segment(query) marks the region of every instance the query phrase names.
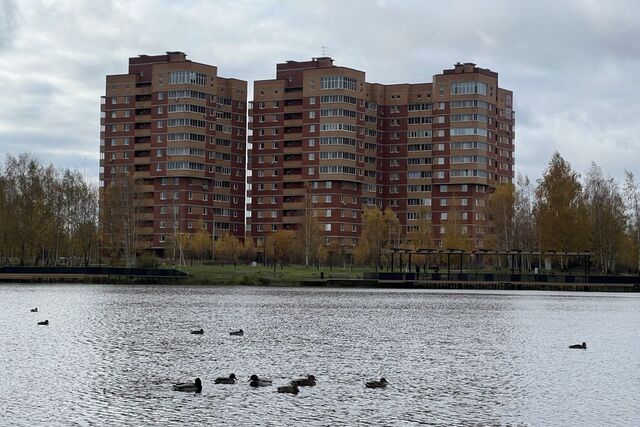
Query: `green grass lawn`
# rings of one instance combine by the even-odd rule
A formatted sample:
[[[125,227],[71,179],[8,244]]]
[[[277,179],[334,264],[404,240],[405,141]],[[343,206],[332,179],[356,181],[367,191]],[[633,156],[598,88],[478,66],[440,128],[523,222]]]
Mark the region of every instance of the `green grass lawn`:
[[[188,273],[193,277],[186,280],[184,284],[236,285],[287,284],[296,284],[302,280],[315,279],[320,279],[322,271],[325,278],[362,278],[363,271],[371,271],[371,268],[356,267],[352,269],[340,267],[324,267],[320,269],[296,265],[286,265],[282,268],[277,265],[275,275],[272,267],[260,265],[254,267],[246,264],[239,264],[235,267],[231,265],[208,265],[196,263],[180,269]]]

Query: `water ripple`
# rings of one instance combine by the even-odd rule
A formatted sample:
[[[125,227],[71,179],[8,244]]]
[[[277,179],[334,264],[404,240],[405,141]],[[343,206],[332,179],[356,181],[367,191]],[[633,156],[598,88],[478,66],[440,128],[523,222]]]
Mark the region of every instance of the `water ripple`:
[[[49,286],[0,285],[0,355],[0,408],[0,425],[87,425],[104,424],[182,425],[189,423],[220,425],[307,425],[311,426],[514,425],[632,425],[640,418],[640,406],[634,392],[640,382],[639,298],[635,296],[549,293],[450,292],[280,288],[136,286]],[[318,386],[301,388],[299,396],[276,394],[276,387],[311,373],[318,377]],[[193,380],[197,375],[204,381],[202,394],[172,392],[172,383]],[[252,373],[273,379],[273,386],[254,389],[247,384]],[[366,389],[363,381],[384,376],[391,382],[386,389]],[[234,372],[240,380],[234,385],[214,385],[213,379]],[[588,351],[569,351],[567,344],[587,340]],[[229,330],[245,329],[244,337],[229,337]],[[37,320],[50,319],[49,327],[36,326]],[[204,328],[205,335],[191,335],[190,330]],[[38,305],[39,313],[28,311]]]

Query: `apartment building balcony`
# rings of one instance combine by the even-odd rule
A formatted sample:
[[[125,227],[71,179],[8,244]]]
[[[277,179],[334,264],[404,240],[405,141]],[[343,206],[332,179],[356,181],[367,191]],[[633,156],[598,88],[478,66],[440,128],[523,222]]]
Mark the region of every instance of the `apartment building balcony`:
[[[303,222],[304,218],[305,217],[301,214],[299,215],[295,215],[283,216],[282,221],[280,221],[284,224],[299,224]]]
[[[295,154],[299,153],[302,147],[302,141],[298,139],[293,139],[295,140],[286,140],[284,143],[284,153],[287,154]]]
[[[154,214],[152,213],[140,213],[142,214],[138,214],[137,217],[139,221],[153,221],[154,219]]]
[[[300,160],[285,160],[284,167],[287,168],[301,168],[302,166],[302,161]]]
[[[146,197],[138,200],[138,207],[141,208],[151,208],[155,207],[155,203],[153,197]]]
[[[450,177],[450,183],[453,184],[481,184],[485,185],[489,183],[489,182],[488,178],[473,176],[468,176],[464,177]]]
[[[135,117],[135,122],[137,123],[146,122],[150,122],[151,118],[151,117],[150,113],[146,114],[136,114]]]
[[[286,147],[287,143],[292,141],[295,142],[300,141],[301,136],[302,137],[301,133],[285,133],[283,138],[285,147]]]
[[[282,191],[283,196],[296,196],[304,193],[304,189],[301,185],[300,187],[286,188],[285,187]]]
[[[302,107],[302,100],[300,100],[300,104],[287,106],[288,105],[285,105],[284,110],[284,114],[297,113],[299,113]]]
[[[284,169],[283,172],[283,179],[285,182],[289,181],[297,181],[301,180],[301,176],[302,170],[299,168],[293,168],[291,169]]]
[[[150,134],[145,136],[141,136],[137,135],[134,139],[134,143],[136,144],[136,147],[141,146],[138,144],[150,144],[151,139]]]
[[[286,182],[300,181],[302,179],[301,174],[302,173],[297,173],[299,174],[295,174],[283,175],[283,181]]]
[[[193,170],[182,169],[178,170],[167,170],[166,172],[166,176],[169,177],[176,177],[197,178],[202,178],[205,173],[205,171],[199,170]]]
[[[284,100],[284,104],[285,110],[287,107],[302,106],[303,104],[303,99],[298,97],[296,98],[291,98]],[[299,111],[299,109],[296,110]]]
[[[151,100],[149,97],[149,100],[144,100],[136,101],[135,106],[136,104],[136,108],[144,109],[149,108],[151,108]]]
[[[295,201],[297,202],[283,202],[283,206],[282,209],[286,211],[287,210],[304,210],[305,206],[304,202],[300,201]]]
[[[136,156],[134,159],[134,164],[137,165],[149,165],[150,163],[150,157],[148,156]]]
[[[139,236],[142,235],[142,236],[147,235],[153,235],[154,231],[153,227],[140,227],[137,231],[137,232]]]
[[[302,131],[302,119],[286,119],[285,117],[284,123],[285,129],[285,133],[287,133],[287,129],[296,129],[291,131],[292,132],[297,133],[301,133]]]
[[[133,173],[133,177],[137,179],[145,178],[149,177],[149,170],[138,170]]]
[[[135,110],[135,114],[138,115],[150,115],[151,113],[151,109],[149,108],[136,108]]]
[[[298,134],[302,133],[302,124],[301,120],[293,122],[300,122],[292,125],[288,125],[284,127],[284,132],[285,136],[291,134]]]

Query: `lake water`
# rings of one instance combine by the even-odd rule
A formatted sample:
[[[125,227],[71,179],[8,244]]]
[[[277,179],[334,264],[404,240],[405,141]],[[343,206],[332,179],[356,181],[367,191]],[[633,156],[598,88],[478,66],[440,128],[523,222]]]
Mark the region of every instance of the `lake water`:
[[[0,425],[65,425],[78,424],[181,425],[190,422],[214,425],[350,425],[577,425],[636,425],[640,424],[640,295],[582,293],[413,291],[243,287],[217,287],[69,285],[0,285]],[[317,387],[303,388],[298,396],[276,394],[276,386],[310,373],[318,378]],[[197,376],[203,379],[203,392],[199,395],[171,391],[174,382],[191,381]],[[253,389],[247,383],[252,373],[273,379],[273,387]],[[386,389],[365,389],[363,381],[384,376],[390,383]],[[234,372],[240,381],[234,385],[214,385],[213,378]],[[567,345],[587,341],[588,350],[570,350]],[[229,337],[229,330],[244,329],[244,337]],[[205,335],[190,335],[190,330],[204,328]],[[36,326],[37,321],[49,319],[49,326]],[[28,312],[37,305],[39,313]]]

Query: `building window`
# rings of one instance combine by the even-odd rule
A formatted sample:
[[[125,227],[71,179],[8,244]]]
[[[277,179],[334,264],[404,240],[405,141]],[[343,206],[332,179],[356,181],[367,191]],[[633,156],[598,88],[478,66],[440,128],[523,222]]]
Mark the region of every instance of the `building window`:
[[[345,89],[355,91],[356,89],[356,80],[354,79],[342,76],[326,76],[320,78],[321,89]]]
[[[475,81],[474,81],[472,82],[466,82],[452,83],[450,87],[451,95],[474,94],[487,95],[487,84]]]
[[[203,86],[205,86],[207,82],[207,74],[191,71],[175,71],[169,73],[169,84],[193,84]]]

